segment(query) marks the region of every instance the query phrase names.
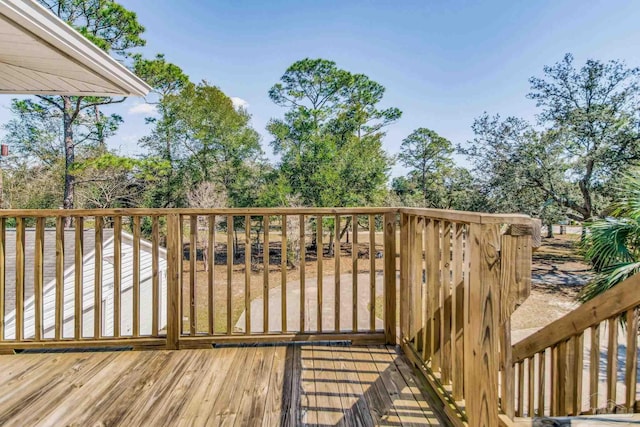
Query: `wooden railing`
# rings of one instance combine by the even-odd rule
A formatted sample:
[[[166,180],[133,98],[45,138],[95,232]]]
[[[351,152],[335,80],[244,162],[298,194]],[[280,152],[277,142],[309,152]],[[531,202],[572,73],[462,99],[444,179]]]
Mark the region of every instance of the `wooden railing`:
[[[0,211],[0,314],[0,349],[110,345],[138,346],[195,347],[227,342],[339,339],[366,342],[395,343],[396,209],[366,208],[358,209],[242,209],[196,210],[192,209],[58,210]]]
[[[530,218],[523,216],[503,216],[420,209],[401,209],[401,283],[400,288],[401,344],[406,354],[423,373],[444,404],[444,409],[452,423],[459,425],[498,426],[504,406],[499,404],[499,396],[506,396],[505,389],[499,390],[499,376],[510,375],[501,358],[506,353],[499,348],[511,348],[509,329],[511,312],[528,297],[530,289],[532,238],[534,226]]]
[[[640,303],[640,274],[631,277],[608,291],[583,305],[513,346],[512,359],[518,377],[510,379],[518,386],[513,388],[517,415],[522,417],[555,416],[621,412],[626,413],[638,412],[637,386],[638,327]]]
[[[98,346],[159,347],[171,349],[208,346],[221,343],[284,341],[350,340],[355,343],[399,344],[442,400],[448,417],[455,425],[494,426],[511,410],[509,382],[498,379],[511,377],[509,321],[512,312],[529,295],[533,220],[521,215],[494,215],[428,209],[388,208],[290,208],[286,209],[137,209],[115,210],[0,210],[0,314],[0,353],[24,348]],[[396,292],[399,296],[399,323],[396,317]]]

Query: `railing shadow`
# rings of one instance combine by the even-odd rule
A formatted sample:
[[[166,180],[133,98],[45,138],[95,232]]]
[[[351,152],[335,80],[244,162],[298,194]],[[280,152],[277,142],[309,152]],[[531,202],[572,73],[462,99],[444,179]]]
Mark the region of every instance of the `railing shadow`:
[[[322,346],[288,345],[286,355],[285,377],[282,391],[281,426],[368,426],[372,425],[389,426],[400,426],[409,423],[414,426],[428,426],[440,422],[428,401],[417,385],[411,368],[399,354],[391,353],[387,347],[358,347],[331,345]]]

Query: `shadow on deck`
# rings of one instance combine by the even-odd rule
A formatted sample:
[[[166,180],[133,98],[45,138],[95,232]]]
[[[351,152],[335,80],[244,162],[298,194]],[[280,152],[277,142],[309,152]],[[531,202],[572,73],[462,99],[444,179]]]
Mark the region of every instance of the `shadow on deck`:
[[[446,425],[434,411],[434,405],[414,374],[406,358],[394,347],[377,346],[359,347],[343,345],[266,345],[251,347],[223,347],[210,350],[97,352],[26,354],[0,357],[0,425],[179,425],[350,426],[417,426]]]

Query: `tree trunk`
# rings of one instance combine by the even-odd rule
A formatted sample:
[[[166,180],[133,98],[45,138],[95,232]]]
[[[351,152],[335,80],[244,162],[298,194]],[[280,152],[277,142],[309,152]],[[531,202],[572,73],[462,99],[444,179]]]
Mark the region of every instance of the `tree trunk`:
[[[335,228],[331,227],[330,232],[330,236],[328,253],[328,257],[333,257],[334,255],[334,229]]]
[[[553,232],[553,222],[550,221],[547,225],[547,233],[546,237],[548,238],[552,238],[554,237]]]
[[[64,136],[65,158],[65,170],[64,175],[65,179],[64,186],[64,190],[63,209],[74,209],[75,177],[69,172],[74,162],[74,147],[72,123],[73,108],[70,97],[64,95],[63,99],[64,105],[63,120]],[[65,222],[66,227],[71,227],[71,217],[66,217]]]

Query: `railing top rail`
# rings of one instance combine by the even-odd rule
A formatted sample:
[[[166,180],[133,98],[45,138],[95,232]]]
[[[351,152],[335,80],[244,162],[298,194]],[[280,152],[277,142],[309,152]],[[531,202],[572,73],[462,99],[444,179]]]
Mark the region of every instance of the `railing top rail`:
[[[532,220],[529,216],[518,214],[491,214],[451,210],[420,208],[377,207],[340,207],[332,208],[310,207],[280,207],[276,208],[214,208],[210,209],[192,208],[139,208],[105,209],[73,209],[69,210],[57,209],[0,209],[0,218],[17,217],[75,217],[98,216],[148,216],[172,214],[189,215],[294,215],[298,214],[313,215],[364,215],[392,213],[403,213],[424,216],[435,219],[457,222],[488,224],[531,224]]]
[[[512,346],[513,363],[519,362],[547,348],[572,337],[601,322],[623,313],[632,308],[640,305],[640,273],[627,279],[613,288],[585,303],[570,313],[555,321],[521,341]]]
[[[493,214],[463,211],[438,209],[424,208],[399,208],[399,212],[412,215],[424,216],[435,219],[457,222],[461,222],[483,224],[518,224],[527,225],[531,224],[533,220],[530,216],[521,214]]]
[[[379,214],[398,212],[398,208],[383,207],[325,208],[306,207],[302,208],[286,208],[213,208],[209,209],[193,208],[133,208],[111,209],[72,209],[68,210],[58,209],[32,209],[28,210],[12,209],[0,209],[0,217],[65,217],[98,216],[147,216],[173,214],[188,215],[268,215],[293,215],[297,214],[314,215],[356,215]]]

